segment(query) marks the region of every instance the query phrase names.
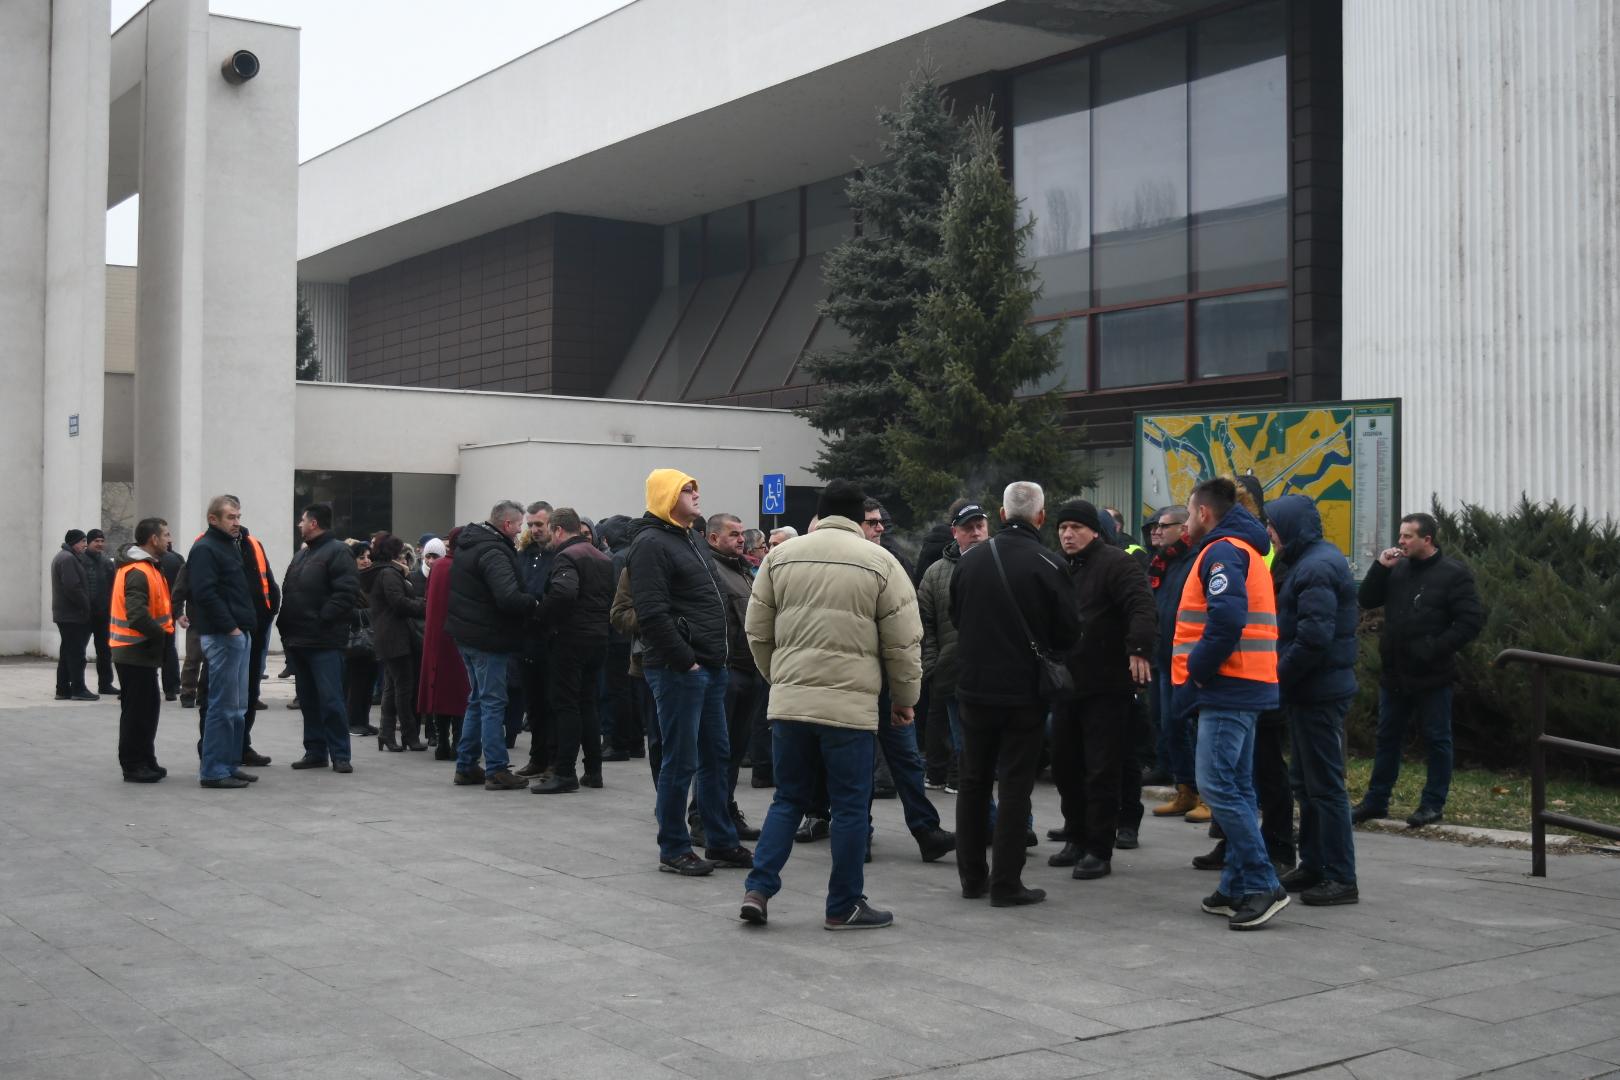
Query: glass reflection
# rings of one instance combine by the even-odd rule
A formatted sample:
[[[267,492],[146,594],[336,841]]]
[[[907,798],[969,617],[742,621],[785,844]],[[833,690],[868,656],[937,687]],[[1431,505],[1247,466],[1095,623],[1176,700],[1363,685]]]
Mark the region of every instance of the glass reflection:
[[[1186,316],[1184,303],[1176,302],[1150,307],[1105,313],[1098,316],[1099,385],[1102,389],[1185,381],[1185,360]]]
[[[1284,371],[1286,367],[1289,344],[1289,311],[1286,288],[1203,299],[1196,303],[1194,340],[1199,376],[1203,378]]]

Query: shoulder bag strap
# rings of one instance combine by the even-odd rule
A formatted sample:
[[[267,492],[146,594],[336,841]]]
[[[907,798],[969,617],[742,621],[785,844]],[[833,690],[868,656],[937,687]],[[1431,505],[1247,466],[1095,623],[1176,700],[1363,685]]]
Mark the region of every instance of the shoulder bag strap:
[[[1010,582],[1006,574],[1003,562],[995,545],[995,541],[991,540],[988,545],[995,563],[1010,605],[1028,642],[1031,649],[1037,654],[1041,654],[1041,648],[1034,638],[1011,589]]]

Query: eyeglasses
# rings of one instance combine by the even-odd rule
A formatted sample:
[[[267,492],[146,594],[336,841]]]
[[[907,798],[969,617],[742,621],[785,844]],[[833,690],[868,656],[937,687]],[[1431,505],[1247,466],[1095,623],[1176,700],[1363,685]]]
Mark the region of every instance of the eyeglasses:
[[[883,527],[883,522],[881,518],[867,518],[862,520],[864,525],[872,526]]]

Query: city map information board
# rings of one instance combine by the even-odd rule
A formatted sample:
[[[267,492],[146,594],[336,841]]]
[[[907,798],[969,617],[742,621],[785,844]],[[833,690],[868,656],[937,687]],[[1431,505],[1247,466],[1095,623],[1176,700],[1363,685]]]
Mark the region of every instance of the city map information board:
[[[1212,412],[1136,413],[1136,500],[1141,520],[1169,504],[1184,504],[1195,484],[1216,475],[1251,474],[1259,479],[1267,501],[1294,492],[1314,499],[1322,516],[1325,537],[1345,553],[1358,580],[1381,551],[1394,542],[1399,516],[1399,400],[1293,404],[1269,408]]]

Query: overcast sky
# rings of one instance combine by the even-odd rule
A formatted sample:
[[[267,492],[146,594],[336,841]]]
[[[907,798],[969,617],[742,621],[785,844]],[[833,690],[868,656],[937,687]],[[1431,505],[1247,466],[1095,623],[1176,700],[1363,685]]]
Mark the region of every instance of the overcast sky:
[[[300,160],[308,159],[634,0],[274,0],[210,0],[211,12],[301,27]],[[137,198],[133,198],[108,213],[107,262],[134,265],[137,249]],[[117,28],[146,5],[144,0],[112,0],[112,27]]]

